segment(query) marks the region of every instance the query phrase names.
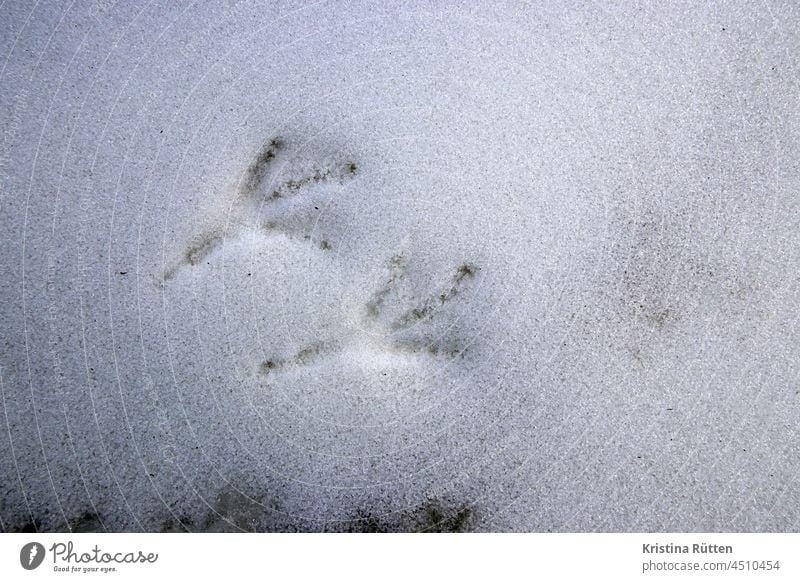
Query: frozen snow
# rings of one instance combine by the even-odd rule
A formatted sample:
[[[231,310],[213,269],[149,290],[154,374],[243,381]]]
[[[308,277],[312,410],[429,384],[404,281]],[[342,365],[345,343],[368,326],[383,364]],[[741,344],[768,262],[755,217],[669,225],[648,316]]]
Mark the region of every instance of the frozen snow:
[[[800,520],[800,384],[798,377],[800,122],[800,10],[794,2],[771,1],[634,5],[510,2],[480,9],[471,3],[417,2],[388,7],[363,2],[187,3],[4,4],[0,10],[2,113],[0,299],[2,319],[0,469],[1,528],[155,530],[797,531]]]

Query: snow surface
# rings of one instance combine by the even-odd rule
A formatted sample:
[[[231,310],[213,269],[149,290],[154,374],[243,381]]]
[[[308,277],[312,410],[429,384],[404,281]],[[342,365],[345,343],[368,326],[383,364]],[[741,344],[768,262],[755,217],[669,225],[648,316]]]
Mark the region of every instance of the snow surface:
[[[800,340],[800,196],[800,6],[778,1],[702,3],[512,2],[481,9],[470,3],[263,2],[4,3],[0,9],[1,204],[0,517],[2,529],[149,531],[165,530],[796,531],[800,528]]]

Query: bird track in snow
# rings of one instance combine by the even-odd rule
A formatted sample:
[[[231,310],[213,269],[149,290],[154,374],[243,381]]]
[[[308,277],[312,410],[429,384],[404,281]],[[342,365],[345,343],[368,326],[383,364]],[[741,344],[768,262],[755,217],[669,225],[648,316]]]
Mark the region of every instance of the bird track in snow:
[[[469,342],[451,337],[438,337],[430,323],[451,310],[450,304],[460,296],[469,283],[478,276],[480,268],[469,261],[453,267],[448,276],[440,277],[436,292],[420,296],[402,297],[397,288],[409,275],[409,256],[403,250],[393,253],[368,298],[355,308],[360,314],[357,324],[337,329],[332,338],[309,343],[289,356],[265,358],[258,366],[259,375],[273,378],[277,375],[333,357],[346,357],[350,353],[451,360],[464,355]],[[210,256],[221,248],[225,242],[242,236],[245,220],[255,217],[261,233],[266,236],[279,235],[296,244],[309,244],[320,252],[329,253],[337,242],[326,238],[316,240],[313,235],[314,223],[312,209],[316,210],[314,192],[321,187],[331,188],[341,187],[357,176],[359,168],[355,161],[340,158],[319,163],[302,163],[287,176],[281,169],[286,166],[287,143],[283,138],[277,137],[269,140],[260,148],[242,175],[237,185],[232,215],[239,219],[230,221],[226,227],[203,230],[191,239],[179,258],[164,270],[160,282],[164,287],[185,269],[202,269]],[[291,211],[284,205],[289,202],[295,205]]]

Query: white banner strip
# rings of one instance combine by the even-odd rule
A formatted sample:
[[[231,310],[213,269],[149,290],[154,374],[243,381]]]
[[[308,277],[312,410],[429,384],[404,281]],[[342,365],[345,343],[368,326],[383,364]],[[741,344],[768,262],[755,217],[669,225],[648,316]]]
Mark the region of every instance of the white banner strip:
[[[800,581],[800,534],[211,534],[0,534],[0,580],[93,580],[192,579],[257,579],[378,580],[387,577],[452,580],[468,575],[469,579],[504,580],[741,580]]]

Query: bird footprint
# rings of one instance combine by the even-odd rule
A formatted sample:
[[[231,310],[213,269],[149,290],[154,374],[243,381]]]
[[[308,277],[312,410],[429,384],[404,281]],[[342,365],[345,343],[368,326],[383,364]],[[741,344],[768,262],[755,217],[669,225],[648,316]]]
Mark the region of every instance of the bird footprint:
[[[283,207],[284,222],[273,219],[275,207],[303,193],[331,184],[343,184],[354,177],[359,169],[354,161],[331,159],[311,166],[291,159],[288,155],[285,141],[281,138],[273,138],[263,145],[238,182],[236,189],[235,203],[226,215],[226,222],[203,230],[189,241],[181,255],[164,269],[159,282],[163,286],[184,269],[198,266],[222,245],[225,241],[240,235],[244,225],[256,217],[264,233],[283,235],[293,239],[310,241],[311,235],[300,228],[301,223],[310,221],[307,204],[293,210],[302,212],[297,216],[293,216]],[[321,250],[331,250],[331,243],[324,239],[315,242]],[[291,177],[284,177],[287,169],[292,173]]]
[[[325,322],[325,331],[314,335],[314,341],[300,340],[287,350],[287,343],[272,346],[273,354],[256,364],[258,375],[272,379],[331,358],[343,358],[352,361],[390,362],[411,365],[409,359],[446,361],[464,357],[470,343],[455,333],[458,311],[451,308],[479,274],[480,268],[469,261],[454,264],[421,292],[421,281],[430,279],[416,264],[407,248],[391,253],[372,278],[377,280],[348,294],[352,304],[339,306],[349,316]],[[226,241],[241,242],[254,231],[246,224],[255,225],[258,244],[275,245],[274,237],[281,237],[289,253],[294,245],[302,245],[321,255],[318,263],[325,271],[321,287],[329,289],[334,279],[342,277],[333,258],[342,232],[348,230],[329,224],[327,236],[320,220],[325,196],[336,196],[344,185],[358,176],[359,168],[355,162],[341,156],[330,156],[322,162],[292,159],[284,139],[275,137],[264,144],[242,175],[237,185],[235,201],[227,216],[227,226],[207,229],[190,241],[176,260],[163,271],[160,284],[166,285],[181,272],[211,263],[211,257]],[[303,270],[304,278],[314,276]]]
[[[461,264],[441,286],[438,292],[423,299],[409,303],[398,290],[407,275],[408,259],[405,254],[399,253],[392,256],[386,265],[385,278],[375,289],[361,308],[357,323],[348,330],[341,330],[336,340],[311,343],[289,358],[270,358],[260,364],[260,373],[269,375],[314,363],[324,358],[339,355],[369,352],[374,356],[395,356],[451,359],[464,356],[468,346],[467,342],[439,336],[428,324],[438,317],[443,317],[448,310],[449,304],[459,296],[468,282],[476,277],[479,268],[467,263]]]

